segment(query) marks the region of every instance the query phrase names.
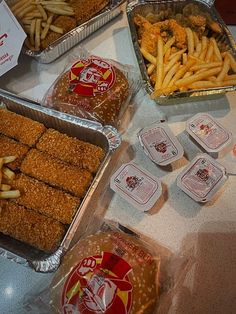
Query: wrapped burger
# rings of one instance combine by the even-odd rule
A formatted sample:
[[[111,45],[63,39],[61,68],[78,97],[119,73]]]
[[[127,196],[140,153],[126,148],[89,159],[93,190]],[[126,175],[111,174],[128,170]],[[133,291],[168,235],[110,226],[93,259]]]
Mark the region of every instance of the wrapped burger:
[[[117,125],[127,106],[132,95],[136,90],[138,82],[133,71],[131,66],[124,66],[112,60],[103,59],[97,56],[91,55],[84,49],[80,49],[79,54],[75,59],[57,79],[46,94],[43,100],[43,105],[60,111],[84,118],[95,120],[104,124]]]

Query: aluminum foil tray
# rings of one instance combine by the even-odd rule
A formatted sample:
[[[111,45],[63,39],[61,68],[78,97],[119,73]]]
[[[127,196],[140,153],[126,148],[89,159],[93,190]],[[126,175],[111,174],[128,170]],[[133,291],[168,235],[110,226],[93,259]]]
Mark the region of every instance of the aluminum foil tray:
[[[57,40],[46,48],[46,49],[40,52],[35,52],[29,49],[23,48],[25,54],[35,58],[38,61],[42,63],[49,63],[53,61],[62,55],[74,46],[103,26],[121,13],[121,5],[125,0],[110,0],[109,4],[99,14],[92,18],[88,21],[80,25],[62,36]],[[8,3],[11,3],[15,0],[9,0]]]
[[[45,253],[10,237],[0,233],[0,255],[25,266],[34,268],[37,272],[48,272],[55,271],[59,266],[61,258],[69,247],[75,234],[78,236],[84,232],[86,227],[93,212],[88,206],[89,202],[92,198],[96,188],[100,181],[104,172],[108,165],[113,151],[120,145],[121,141],[120,135],[116,129],[110,126],[103,127],[101,124],[82,119],[39,106],[37,103],[32,103],[24,99],[15,96],[7,92],[0,90],[0,106],[6,108],[11,111],[43,123],[47,127],[53,128],[70,136],[79,138],[80,139],[102,147],[106,153],[103,161],[91,185],[79,207],[72,222],[69,226],[63,239],[56,251],[50,254]]]
[[[182,11],[182,8],[189,3],[195,3],[200,5],[204,11],[209,13],[213,20],[217,21],[220,24],[223,31],[216,39],[224,43],[236,59],[236,44],[234,39],[223,20],[219,15],[214,6],[214,0],[197,0],[193,1],[183,0],[155,0],[130,0],[127,5],[126,9],[130,31],[134,49],[139,66],[144,87],[149,95],[154,90],[150,82],[146,69],[144,59],[140,51],[138,40],[138,36],[136,27],[134,23],[134,18],[135,14],[139,14],[145,16],[149,13],[157,13],[163,10],[170,9],[177,13]],[[196,90],[192,90],[181,92],[174,92],[173,94],[166,96],[161,96],[154,100],[160,105],[171,104],[176,104],[176,101],[184,101],[184,98],[191,97],[197,97],[203,99],[207,96],[211,95],[220,94],[230,91],[236,90],[236,86],[228,86],[226,87]]]

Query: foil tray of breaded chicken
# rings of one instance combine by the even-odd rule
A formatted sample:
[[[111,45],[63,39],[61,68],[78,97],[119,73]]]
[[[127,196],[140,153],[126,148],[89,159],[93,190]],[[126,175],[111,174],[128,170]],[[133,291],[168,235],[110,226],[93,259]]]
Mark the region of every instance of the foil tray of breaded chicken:
[[[33,57],[41,63],[49,63],[55,60],[74,46],[117,16],[121,13],[121,5],[125,0],[94,0],[90,1],[84,0],[14,0],[8,0],[8,5],[15,16],[22,26],[27,35],[23,50],[25,54]]]
[[[220,94],[236,89],[236,45],[234,40],[227,27],[213,6],[213,1],[188,1],[184,0],[174,1],[164,1],[130,0],[126,8],[133,45],[140,69],[144,86],[151,98],[155,100],[158,104],[174,104],[184,98],[196,96],[205,98],[205,96]]]
[[[31,267],[39,272],[51,272],[56,270],[60,264],[61,258],[74,241],[84,233],[88,224],[96,209],[97,201],[95,194],[97,186],[103,178],[103,173],[108,166],[113,152],[121,143],[120,135],[115,128],[72,116],[39,106],[39,104],[30,102],[4,91],[0,91],[0,209],[0,255],[27,267]],[[6,168],[12,177],[4,176]],[[8,186],[8,190],[2,189]]]

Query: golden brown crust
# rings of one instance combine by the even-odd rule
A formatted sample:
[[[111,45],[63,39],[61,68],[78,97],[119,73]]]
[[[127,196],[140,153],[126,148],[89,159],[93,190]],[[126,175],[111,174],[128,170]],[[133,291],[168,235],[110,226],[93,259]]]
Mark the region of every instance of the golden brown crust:
[[[64,224],[69,224],[72,220],[75,213],[77,209],[80,204],[79,198],[73,196],[58,189],[53,188],[42,182],[35,179],[29,177],[23,174],[17,175],[17,176],[12,185],[13,188],[20,190],[21,196],[13,201],[19,204],[36,211],[47,216],[59,221]]]
[[[70,3],[74,10],[75,16],[77,23],[77,25],[79,25],[89,20],[90,19],[103,9],[109,2],[109,0],[89,0],[91,1],[83,0],[71,0]]]
[[[58,158],[64,161],[74,165],[80,168],[86,169],[92,173],[96,173],[100,165],[100,159],[105,156],[103,149],[97,146],[81,141],[76,138],[72,138],[53,129],[48,129],[40,139],[36,146],[40,150],[46,152],[54,157]]]
[[[84,169],[79,169],[76,167],[68,164],[58,159],[54,158],[47,154],[35,149],[31,149],[26,156],[21,165],[21,171],[26,174],[43,181],[53,186],[58,187],[78,197],[83,197],[85,194],[92,180],[92,176],[91,173]]]
[[[29,149],[29,147],[5,136],[0,134],[0,157],[12,156],[16,156],[17,157],[15,161],[12,162],[7,164],[7,166],[13,170],[15,170],[19,168],[24,157],[28,151]]]
[[[82,96],[69,90],[69,71],[65,72],[58,80],[55,85],[53,89],[52,96],[50,99],[51,105],[56,109],[68,113],[75,115],[81,116],[85,116],[85,118],[93,118],[105,124],[113,124],[117,123],[118,118],[123,108],[124,103],[128,97],[129,89],[129,84],[124,74],[120,70],[113,66],[116,74],[116,78],[114,84],[107,92],[91,97]],[[83,114],[80,114],[82,110]]]
[[[79,241],[77,245],[65,256],[63,264],[60,267],[52,283],[51,289],[54,309],[57,309],[56,313],[60,313],[61,297],[63,286],[71,270],[85,258],[91,257],[96,255],[100,255],[104,252],[110,252],[123,258],[132,268],[128,275],[133,288],[132,293],[132,297],[133,301],[130,313],[135,314],[140,313],[153,314],[158,299],[158,295],[156,285],[158,282],[158,266],[149,251],[143,246],[139,240],[123,233],[117,232],[100,232],[100,233],[93,235]],[[56,285],[56,289],[52,289],[54,285]]]
[[[46,129],[44,125],[43,124],[20,115],[5,109],[0,109],[0,133],[15,139],[24,144],[31,146],[35,145],[36,142]]]
[[[59,244],[65,232],[65,230],[62,224],[52,219],[39,214],[22,206],[20,206],[10,201],[0,200],[0,232],[1,232],[14,238],[29,244],[37,248],[46,252],[50,252],[54,250]]]

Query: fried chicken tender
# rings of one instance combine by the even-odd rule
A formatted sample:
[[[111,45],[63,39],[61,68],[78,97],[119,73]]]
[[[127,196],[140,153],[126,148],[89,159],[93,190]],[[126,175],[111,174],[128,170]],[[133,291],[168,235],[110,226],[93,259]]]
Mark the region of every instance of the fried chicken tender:
[[[63,34],[65,34],[77,26],[76,19],[72,17],[66,16],[58,16],[53,23],[53,25],[63,29]],[[62,34],[56,33],[52,31],[49,31],[48,35],[46,37],[41,43],[42,49],[45,49],[52,43],[62,36]]]
[[[36,142],[46,129],[44,125],[43,124],[36,121],[34,121],[28,118],[17,114],[8,110],[4,109],[0,109],[0,133],[17,140],[22,143],[31,146],[35,145]]]
[[[19,168],[22,161],[29,149],[29,147],[3,135],[0,134],[0,157],[11,156],[16,156],[16,159],[12,162],[8,163],[7,165],[10,169],[15,170]]]
[[[152,24],[144,18],[137,14],[134,19],[135,24],[140,27],[139,32],[140,37],[141,35],[141,47],[148,51],[150,53],[155,56],[157,52],[157,38],[161,35],[166,42],[170,37],[175,36],[175,46],[180,49],[185,48],[187,43],[187,38],[185,29],[180,25],[174,19],[170,19]]]
[[[109,2],[109,0],[89,0],[91,1],[83,0],[72,0],[69,2],[72,7],[74,10],[77,25],[79,25],[85,22],[90,19],[103,9]]]
[[[22,172],[39,180],[41,180],[51,185],[62,189],[78,197],[83,197],[85,194],[92,180],[92,174],[88,171],[84,169],[80,169],[74,166],[68,164],[45,153],[43,153],[36,149],[31,149],[26,156],[22,163],[20,168]]]
[[[4,200],[0,200],[0,231],[4,234],[26,243],[39,249],[46,252],[51,252],[55,250],[60,243],[65,232],[65,228],[61,223],[43,215],[37,213],[33,211],[22,206],[17,205],[13,202]]]
[[[49,186],[43,182],[37,180],[23,174],[18,174],[12,184],[12,188],[16,189],[20,191],[20,196],[13,201],[21,205],[22,205],[44,215],[52,218],[59,221],[64,224],[70,224],[77,209],[80,204],[80,199],[58,189]]]
[[[95,145],[82,141],[78,140],[77,138],[73,138],[59,132],[53,129],[48,129],[40,139],[36,146],[40,150],[46,152],[54,157],[58,158],[64,161],[74,165],[80,168],[86,169],[93,173],[97,172],[102,160],[105,155],[103,149]]]

